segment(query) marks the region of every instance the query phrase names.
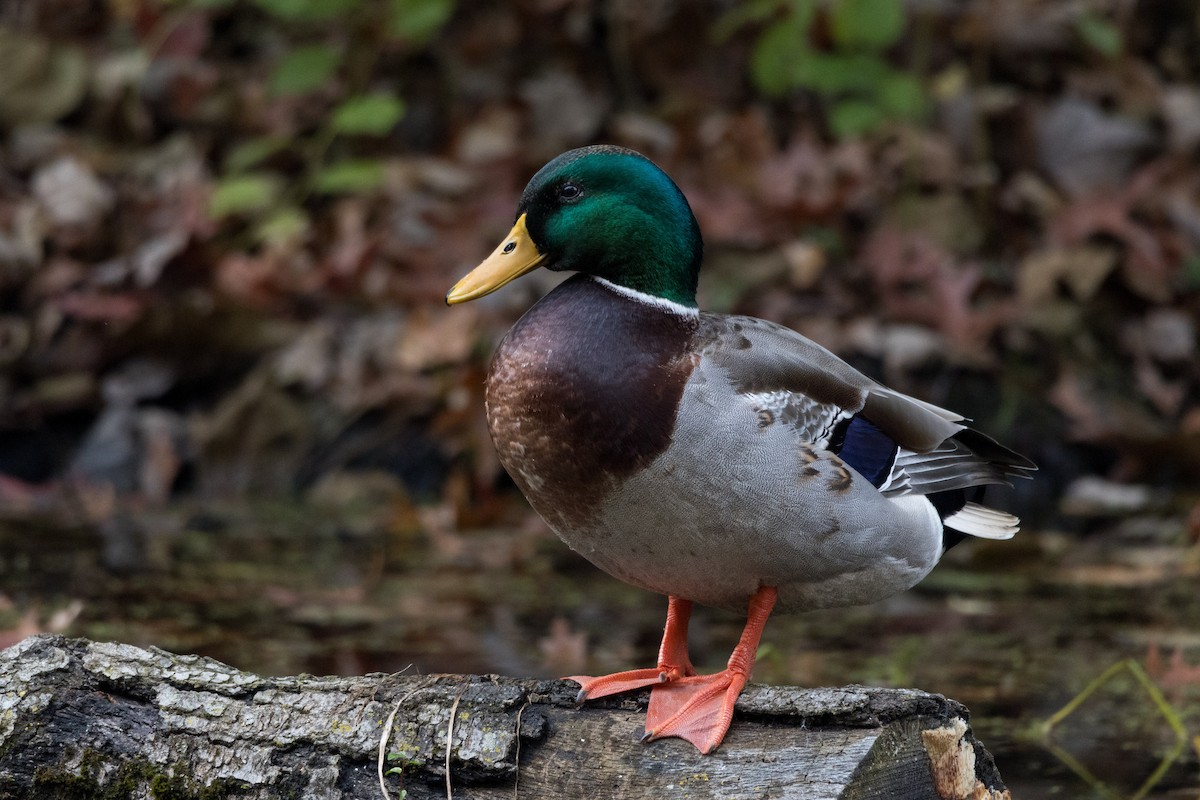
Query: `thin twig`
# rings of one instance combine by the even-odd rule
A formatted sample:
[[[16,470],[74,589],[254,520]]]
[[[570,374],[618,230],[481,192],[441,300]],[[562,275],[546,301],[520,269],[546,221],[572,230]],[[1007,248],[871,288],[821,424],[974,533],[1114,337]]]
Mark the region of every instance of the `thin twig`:
[[[393,727],[395,717],[403,704],[419,690],[425,688],[429,685],[429,681],[425,680],[413,688],[398,700],[385,721],[379,742],[377,760],[377,771],[379,783],[383,800],[389,800],[388,791],[386,785],[384,769],[386,759],[387,747]],[[403,673],[412,666],[411,664],[399,672]]]
[[[451,777],[451,763],[452,745],[454,724],[457,708],[467,686],[464,684],[457,693],[451,706],[447,729],[445,765],[446,794],[447,800],[453,800]]]
[[[516,742],[514,760],[515,773],[514,777],[513,800],[518,800],[519,775],[520,763],[520,749],[521,745],[520,726],[523,712],[531,703],[527,700],[517,712],[515,724]]]
[[[412,690],[396,702],[385,722],[378,746],[377,771],[382,800],[390,800],[385,779],[384,769],[388,741],[389,741],[395,717],[404,702],[412,694]]]

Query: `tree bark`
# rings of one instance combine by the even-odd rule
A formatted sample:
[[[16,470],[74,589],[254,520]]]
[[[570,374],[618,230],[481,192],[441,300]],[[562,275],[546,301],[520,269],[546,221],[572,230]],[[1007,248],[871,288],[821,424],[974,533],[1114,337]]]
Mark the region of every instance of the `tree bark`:
[[[576,683],[457,675],[271,678],[246,673],[207,658],[55,636],[36,636],[0,653],[0,798],[383,798],[376,765],[381,739],[400,774],[386,775],[387,797],[430,798],[470,798],[661,798],[666,796],[740,798],[909,798],[995,800],[1008,797],[991,757],[968,729],[966,708],[952,700],[918,691],[852,686],[832,689],[750,686],[741,697],[731,732],[714,755],[703,756],[681,739],[640,744],[647,693],[575,706]]]

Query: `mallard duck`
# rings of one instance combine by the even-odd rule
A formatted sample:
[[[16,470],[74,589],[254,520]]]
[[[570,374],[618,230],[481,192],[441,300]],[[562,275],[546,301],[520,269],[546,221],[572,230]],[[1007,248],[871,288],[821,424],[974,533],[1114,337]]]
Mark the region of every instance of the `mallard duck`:
[[[597,145],[563,153],[538,170],[523,191],[513,228],[490,256],[449,290],[448,305],[480,298],[538,267],[578,272],[533,305],[497,347],[486,383],[486,416],[501,462],[534,508],[569,546],[615,578],[668,596],[667,618],[657,666],[597,677],[578,676],[580,701],[651,686],[645,740],[680,736],[706,754],[722,743],[737,699],[750,675],[764,625],[772,610],[797,611],[870,603],[910,588],[931,571],[947,546],[966,536],[1006,540],[1019,529],[1016,516],[980,504],[980,486],[1029,475],[1033,463],[965,424],[962,416],[882,386],[799,333],[762,319],[699,312],[695,299],[703,248],[698,224],[683,194],[662,170],[636,151]],[[725,671],[697,676],[688,656],[687,629],[693,603],[747,613],[747,623]]]

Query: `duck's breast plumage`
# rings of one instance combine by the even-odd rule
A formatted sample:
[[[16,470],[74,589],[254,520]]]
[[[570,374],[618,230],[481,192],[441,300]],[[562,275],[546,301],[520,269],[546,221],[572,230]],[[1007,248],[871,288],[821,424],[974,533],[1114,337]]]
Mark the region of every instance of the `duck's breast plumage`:
[[[917,474],[922,452],[937,453],[965,429],[958,416],[880,386],[813,342],[781,326],[750,318],[669,312],[616,291],[592,279],[577,277],[561,285],[524,315],[498,348],[487,385],[488,422],[502,462],[536,509],[569,545],[611,574],[636,585],[718,607],[743,609],[747,597],[764,584],[779,587],[779,606],[796,610],[871,602],[912,586],[934,567],[942,551],[942,522],[932,502],[908,484],[889,493],[885,484],[905,467]],[[978,470],[966,485],[1004,479],[1004,469],[977,458],[955,471]],[[939,459],[962,456],[954,447]]]
[[[623,298],[588,277],[577,276],[565,282],[531,308],[509,332],[496,350],[488,380],[486,399],[488,424],[502,463],[538,511],[558,532],[594,523],[601,502],[618,482],[643,469],[669,447],[684,386],[697,360],[689,351],[696,324],[696,317],[673,315]]]

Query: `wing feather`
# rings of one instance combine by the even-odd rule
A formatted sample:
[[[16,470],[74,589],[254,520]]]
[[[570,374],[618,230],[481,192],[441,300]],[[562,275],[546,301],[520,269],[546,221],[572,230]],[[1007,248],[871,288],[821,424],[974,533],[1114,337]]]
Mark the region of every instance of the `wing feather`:
[[[750,396],[755,410],[794,429],[808,444],[828,448],[836,426],[859,414],[898,444],[898,453],[890,474],[879,488],[886,495],[929,494],[994,483],[1006,484],[1013,477],[1027,477],[1037,467],[1027,459],[964,424],[963,416],[881,385],[818,344],[781,325],[751,317],[701,314],[698,331],[701,355],[723,369],[737,392]]]
[[[723,368],[737,391],[748,394],[785,393],[802,396],[813,402],[853,414],[862,412],[877,427],[903,447],[919,452],[930,451],[963,428],[960,415],[885,387],[854,368],[824,347],[781,325],[751,317],[701,314],[698,335],[703,338],[701,354]]]

